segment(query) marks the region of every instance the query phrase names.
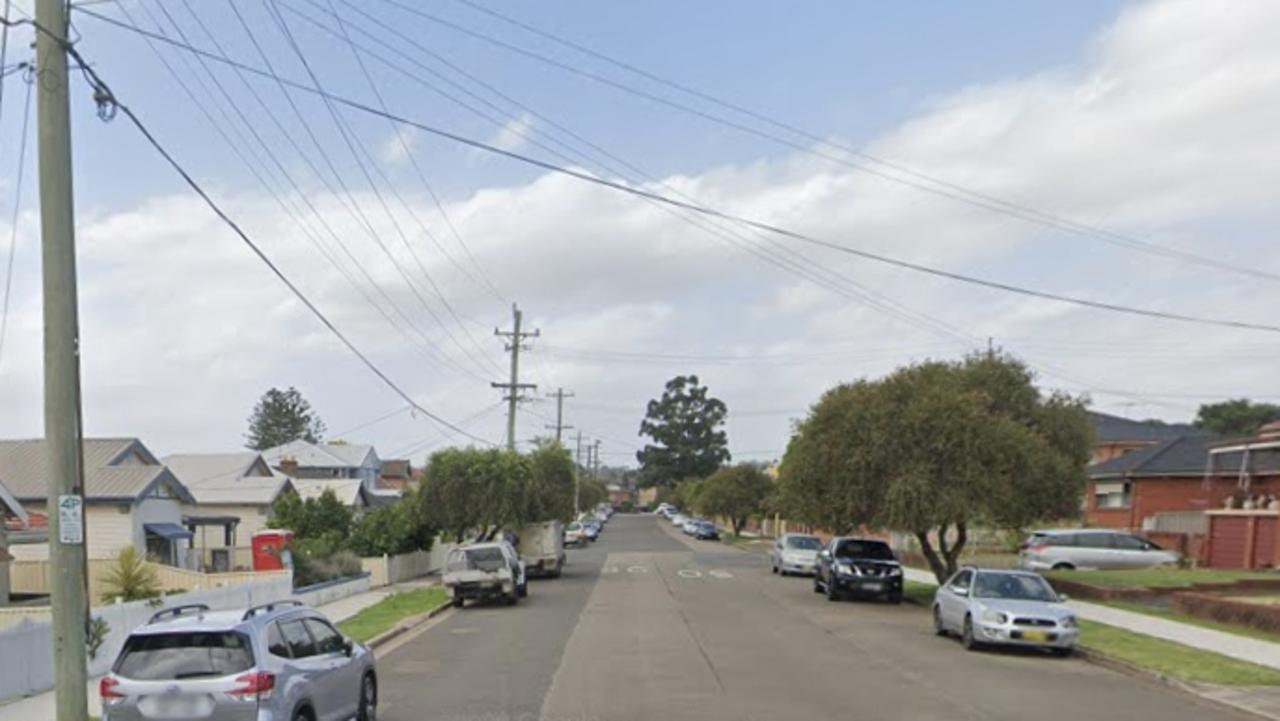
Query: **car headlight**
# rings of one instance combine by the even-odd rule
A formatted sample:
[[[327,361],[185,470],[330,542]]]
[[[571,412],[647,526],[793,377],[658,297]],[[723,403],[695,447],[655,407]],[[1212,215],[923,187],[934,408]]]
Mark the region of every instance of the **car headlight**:
[[[1008,620],[1007,614],[993,609],[985,609],[982,614],[982,619],[984,622],[998,624],[1005,624]]]
[[[902,569],[899,567],[894,567],[889,570],[888,575],[893,576],[902,576]]]
[[[1078,628],[1078,624],[1076,616],[1068,616],[1060,620],[1060,625],[1066,628]]]
[[[837,572],[846,575],[855,575],[855,571],[853,567],[849,564],[845,563],[838,563],[836,566]]]

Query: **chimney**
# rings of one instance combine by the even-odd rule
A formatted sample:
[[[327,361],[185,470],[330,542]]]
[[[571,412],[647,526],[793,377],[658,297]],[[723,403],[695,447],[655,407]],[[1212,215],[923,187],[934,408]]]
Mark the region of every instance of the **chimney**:
[[[298,463],[295,457],[289,456],[285,456],[280,462],[278,469],[283,474],[292,478],[298,478]]]

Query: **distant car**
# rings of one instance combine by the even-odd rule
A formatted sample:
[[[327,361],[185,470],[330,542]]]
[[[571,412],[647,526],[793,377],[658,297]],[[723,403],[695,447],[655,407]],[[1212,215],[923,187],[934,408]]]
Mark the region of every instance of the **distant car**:
[[[527,581],[524,564],[511,544],[504,542],[471,543],[451,550],[447,556],[442,582],[445,588],[451,595],[454,607],[462,607],[467,600],[501,599],[509,605],[514,605],[518,599],[527,595]]]
[[[1076,616],[1042,576],[1026,571],[995,570],[966,568],[959,571],[937,590],[933,605],[934,628],[938,635],[958,634],[967,650],[977,650],[986,645],[1014,645],[1044,648],[1057,655],[1070,655],[1078,639],[1079,631]]]
[[[1165,550],[1150,541],[1126,532],[1106,529],[1076,529],[1045,530],[1033,532],[1020,548],[1019,564],[1022,569],[1035,571],[1089,569],[1099,570],[1141,568],[1177,564],[1182,559],[1178,553]]]
[[[700,519],[692,518],[687,520],[681,525],[682,532],[686,535],[693,535],[699,525],[702,521]]]
[[[771,551],[771,566],[773,573],[783,575],[793,574],[814,575],[819,552],[822,548],[821,540],[813,535],[788,533],[776,540]]]
[[[574,521],[565,526],[564,535],[564,541],[566,545],[579,545],[587,540],[583,524]]]
[[[315,719],[319,721],[354,718],[367,721],[376,717],[378,679],[373,651],[343,636],[322,613],[293,601],[284,601],[237,611],[211,611],[204,605],[180,606],[156,612],[148,623],[131,631],[109,673],[99,681],[103,721],[173,718],[218,720],[231,719]]]
[[[902,569],[888,545],[881,540],[846,537],[835,537],[819,552],[814,579],[814,591],[820,593],[825,592],[829,600],[838,601],[848,595],[863,596],[879,596],[894,604],[900,603],[902,598],[903,576]]]
[[[701,521],[696,524],[696,527],[692,535],[699,540],[720,540],[718,528],[713,522],[707,521]]]
[[[678,527],[682,527],[683,525],[689,518],[683,514],[677,512],[670,516],[669,519],[672,525]]]
[[[588,541],[596,541],[601,533],[602,527],[597,521],[589,521],[583,524],[584,534]]]

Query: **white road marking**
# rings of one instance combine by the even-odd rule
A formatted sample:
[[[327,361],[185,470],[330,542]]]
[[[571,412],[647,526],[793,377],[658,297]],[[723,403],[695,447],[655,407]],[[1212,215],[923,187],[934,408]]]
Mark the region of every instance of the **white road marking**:
[[[709,576],[719,579],[728,579],[734,576],[729,572],[717,569],[708,572]]]
[[[628,573],[647,573],[648,568],[644,566],[634,565],[627,568]]]
[[[701,572],[693,569],[679,569],[676,574],[682,578],[693,579],[701,577]]]

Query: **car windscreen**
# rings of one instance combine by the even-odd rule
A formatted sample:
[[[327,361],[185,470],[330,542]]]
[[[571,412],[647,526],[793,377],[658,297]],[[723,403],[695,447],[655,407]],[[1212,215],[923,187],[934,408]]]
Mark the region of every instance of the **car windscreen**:
[[[499,570],[506,565],[506,559],[500,549],[496,548],[469,549],[465,552],[468,568],[490,572]]]
[[[1041,601],[1052,602],[1059,600],[1057,595],[1045,580],[1038,576],[1021,574],[1003,573],[978,573],[974,585],[974,596],[980,598]]]
[[[821,543],[819,539],[815,537],[801,536],[787,538],[785,546],[787,549],[813,551],[821,549]]]
[[[864,560],[881,560],[890,561],[895,560],[892,552],[887,544],[877,541],[851,540],[839,543],[835,551],[835,557]]]
[[[171,680],[225,676],[244,672],[255,664],[249,640],[241,634],[232,632],[176,632],[172,633],[136,635],[128,639],[114,670],[121,677],[137,680]]]

